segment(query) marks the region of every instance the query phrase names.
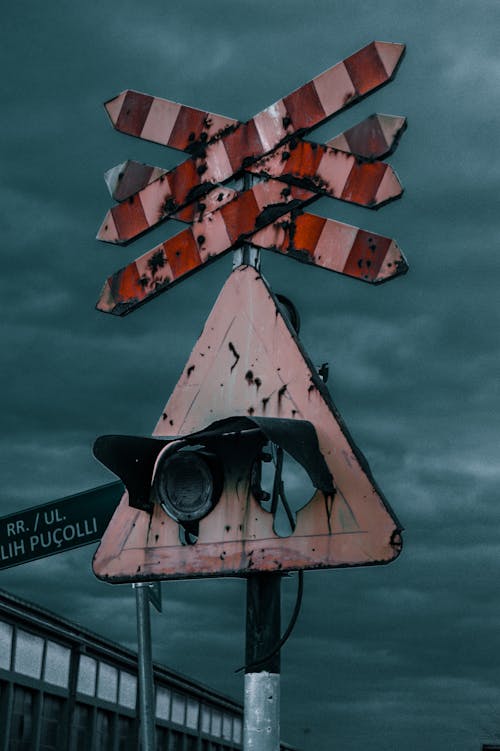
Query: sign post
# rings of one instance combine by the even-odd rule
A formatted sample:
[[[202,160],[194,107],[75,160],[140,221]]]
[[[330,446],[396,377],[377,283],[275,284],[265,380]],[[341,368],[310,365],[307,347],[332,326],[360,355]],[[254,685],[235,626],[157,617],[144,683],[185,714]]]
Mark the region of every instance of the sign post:
[[[280,603],[281,587],[281,574],[272,573],[266,574],[252,574],[247,577],[245,673],[244,702],[243,748],[247,751],[279,751],[280,745],[280,650],[275,648],[279,645],[281,613]]]
[[[188,159],[170,171],[130,161],[109,170],[105,179],[116,204],[106,215],[97,235],[101,241],[124,245],[169,218],[185,222],[188,227],[107,278],[96,308],[122,317],[225,254],[234,250],[233,270],[217,300],[179,380],[162,411],[151,437],[101,435],[94,444],[94,455],[123,481],[126,491],[93,559],[94,574],[110,583],[133,582],[137,592],[141,718],[144,751],[154,747],[149,605],[145,598],[148,581],[237,575],[247,579],[244,751],[279,751],[280,649],[286,636],[280,638],[280,581],[284,572],[304,570],[389,563],[401,553],[401,525],[375,482],[366,459],[354,443],[319,374],[313,366],[281,304],[260,274],[260,248],[376,285],[406,273],[407,263],[393,239],[308,213],[305,207],[324,195],[373,210],[401,196],[403,190],[393,168],[379,160],[393,152],[406,125],[406,118],[375,114],[324,144],[303,140],[311,130],[392,80],[404,53],[404,45],[374,41],[244,123],[134,91],[124,91],[105,104],[112,125],[120,132],[187,152]],[[305,470],[312,484],[295,516],[288,503],[282,474],[284,453]],[[274,483],[266,491],[262,463],[274,460]],[[280,503],[289,521],[289,534],[277,530]],[[242,178],[241,190],[228,186],[229,181]]]
[[[280,701],[281,659],[279,645],[281,634],[281,573],[252,573],[246,577],[246,618],[244,696],[243,751],[280,751]],[[245,243],[233,253],[233,270],[243,265],[253,267],[256,271],[260,271],[260,249]],[[253,176],[244,175],[244,189],[252,188]]]
[[[155,716],[154,693],[154,682],[152,660],[149,587],[147,583],[137,582],[132,585],[135,591],[136,603],[138,646],[138,666],[140,721],[140,729],[142,742],[141,751],[155,751]]]

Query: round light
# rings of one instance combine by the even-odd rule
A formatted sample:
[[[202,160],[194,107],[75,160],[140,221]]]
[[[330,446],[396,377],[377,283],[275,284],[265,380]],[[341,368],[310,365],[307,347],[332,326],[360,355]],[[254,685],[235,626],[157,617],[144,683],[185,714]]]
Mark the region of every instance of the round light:
[[[217,502],[220,491],[208,458],[199,452],[179,451],[159,460],[153,483],[158,500],[166,512],[175,520],[179,522],[191,522],[202,518],[207,515]]]

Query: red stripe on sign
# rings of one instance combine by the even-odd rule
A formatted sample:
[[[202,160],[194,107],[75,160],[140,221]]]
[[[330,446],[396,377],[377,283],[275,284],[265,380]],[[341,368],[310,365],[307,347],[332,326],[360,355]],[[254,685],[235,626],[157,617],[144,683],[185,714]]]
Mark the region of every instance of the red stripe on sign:
[[[200,213],[199,204],[195,203],[191,203],[174,213],[176,214],[172,217],[182,222],[188,223],[192,223],[195,219]]]
[[[140,200],[137,196],[132,196],[124,202],[112,208],[110,212],[114,220],[118,235],[118,238],[126,240],[134,237],[148,229],[149,225],[143,210]]]
[[[200,140],[201,133],[204,129],[204,123],[206,116],[205,112],[188,107],[182,106],[178,114],[167,145],[180,150],[185,150]]]
[[[343,61],[358,94],[362,95],[382,84],[387,81],[389,77],[379,56],[374,42],[365,47]]]
[[[312,179],[315,175],[324,153],[324,148],[308,142],[300,141],[292,149],[288,143],[281,152],[283,165],[282,175],[291,175],[299,178],[304,177]]]
[[[373,163],[354,163],[341,195],[341,199],[365,206],[374,206],[377,190],[381,182],[388,167],[385,163],[375,162]]]
[[[123,201],[149,184],[151,176],[155,168],[149,165],[128,161],[125,166],[123,171],[118,174],[116,187],[113,192],[113,197],[118,201]]]
[[[345,137],[349,146],[350,152],[368,158],[375,158],[384,154],[388,148],[388,144],[379,122],[378,117],[374,115],[348,130],[343,134]]]
[[[283,99],[287,111],[290,117],[295,131],[296,130],[313,127],[320,122],[325,119],[326,115],[315,88],[313,82],[311,81],[300,88]]]
[[[126,267],[118,271],[108,279],[110,294],[115,306],[123,302],[133,299],[142,299],[145,295],[144,289],[139,282],[139,274],[135,261]]]
[[[224,146],[228,156],[231,166],[234,171],[238,171],[242,166],[245,159],[257,157],[263,152],[263,146],[253,119],[246,123],[242,124],[224,138]]]
[[[120,131],[138,137],[141,133],[153,102],[153,97],[133,91],[128,91],[126,95],[116,123],[116,128]]]
[[[167,175],[168,181],[172,194],[172,198],[176,205],[170,210],[174,211],[177,206],[182,206],[188,199],[191,192],[201,184],[203,175],[198,172],[196,163],[194,159],[189,159],[182,163]]]
[[[348,275],[358,277],[372,282],[377,276],[391,242],[391,239],[362,230],[359,230],[356,237],[342,272]]]
[[[314,256],[319,238],[327,220],[320,216],[309,214],[304,214],[297,217],[295,221],[295,229],[293,233],[293,241],[292,250],[307,251],[311,256]]]
[[[241,236],[249,233],[255,229],[255,221],[260,212],[257,202],[251,189],[239,195],[235,200],[234,200],[224,206],[220,209],[231,243],[235,243]]]
[[[172,271],[173,277],[175,279],[189,272],[201,264],[201,260],[196,241],[193,235],[191,227],[170,239],[164,245],[168,262]]]

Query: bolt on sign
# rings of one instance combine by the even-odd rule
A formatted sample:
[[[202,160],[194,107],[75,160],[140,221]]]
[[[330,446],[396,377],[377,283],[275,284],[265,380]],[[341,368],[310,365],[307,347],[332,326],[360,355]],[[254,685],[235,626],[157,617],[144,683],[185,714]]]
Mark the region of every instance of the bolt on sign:
[[[0,518],[0,569],[6,568],[76,548],[100,540],[123,493],[122,482],[112,482],[94,489],[21,511]]]
[[[94,557],[94,573],[112,582],[244,574],[257,571],[281,571],[391,562],[401,551],[401,528],[335,407],[322,378],[311,363],[282,304],[244,252],[220,294],[180,378],[150,437],[102,436],[95,442],[94,455],[120,477],[127,489]],[[305,209],[322,195],[374,209],[401,196],[402,188],[393,168],[381,160],[394,150],[407,123],[404,117],[375,114],[323,144],[303,140],[311,130],[392,80],[404,52],[404,45],[375,41],[253,117],[245,123],[133,91],[123,92],[105,105],[113,126],[119,131],[187,152],[189,157],[172,171],[128,161],[109,170],[104,179],[117,203],[107,214],[97,235],[100,240],[124,245],[170,217],[185,222],[188,227],[109,277],[96,306],[101,311],[123,316],[229,251],[252,245],[376,285],[407,272],[406,262],[394,239],[309,213]],[[295,514],[288,503],[283,471],[284,457],[291,458],[313,487]],[[253,186],[240,190],[226,183],[252,174]],[[281,508],[289,519],[288,534],[278,530],[277,516]],[[266,486],[266,466],[273,461],[275,475]]]

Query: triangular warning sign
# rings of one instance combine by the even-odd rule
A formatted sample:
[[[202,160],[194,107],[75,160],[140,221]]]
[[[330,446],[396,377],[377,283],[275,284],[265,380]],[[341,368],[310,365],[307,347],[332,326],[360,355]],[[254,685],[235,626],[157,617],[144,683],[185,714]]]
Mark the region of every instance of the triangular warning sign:
[[[240,266],[228,278],[153,433],[154,437],[185,436],[203,429],[214,422],[233,416],[281,418],[309,421],[316,430],[320,451],[333,478],[336,493],[329,497],[319,489],[297,514],[295,531],[288,537],[278,537],[273,530],[273,517],[255,498],[248,482],[233,467],[217,506],[200,522],[197,543],[185,546],[180,541],[178,524],[156,503],[151,513],[129,507],[126,492],[102,540],[94,559],[94,573],[108,581],[242,575],[257,571],[288,570],[388,563],[401,551],[401,528],[377,487],[362,453],[355,447],[323,383],[282,314],[278,302],[254,267]]]

